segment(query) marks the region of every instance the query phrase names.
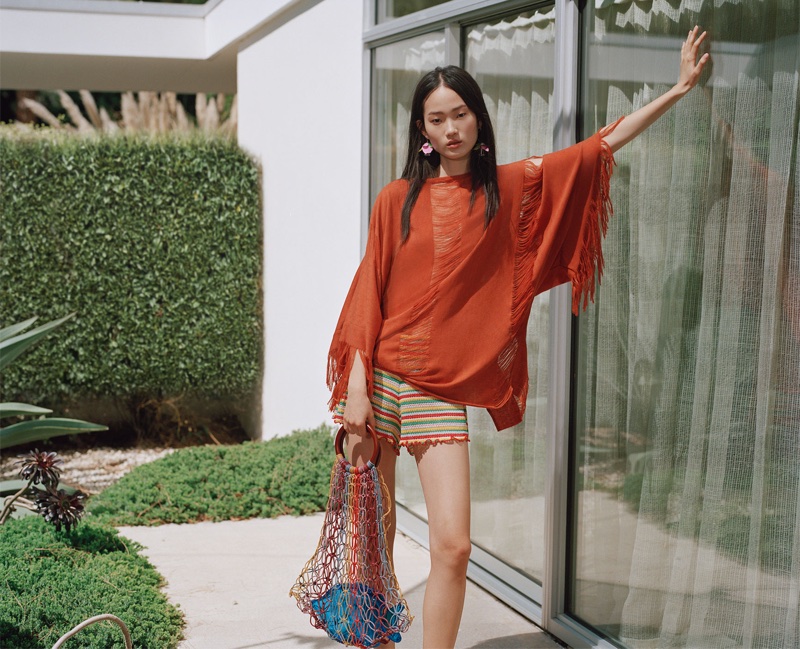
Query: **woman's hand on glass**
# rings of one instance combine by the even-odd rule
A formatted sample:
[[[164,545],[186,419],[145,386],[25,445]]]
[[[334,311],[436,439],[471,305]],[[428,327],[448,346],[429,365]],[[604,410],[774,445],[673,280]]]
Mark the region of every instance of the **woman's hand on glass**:
[[[698,35],[699,27],[695,26],[689,33],[681,48],[681,59],[679,80],[672,89],[637,110],[629,115],[603,137],[607,145],[615,152],[643,132],[692,89],[698,82],[703,69],[710,58],[709,54],[705,53],[698,59],[699,48],[708,35],[705,31]]]
[[[697,84],[702,73],[703,69],[710,58],[708,51],[698,58],[701,45],[707,37],[706,30],[699,34],[700,28],[696,25],[689,33],[681,48],[681,57],[679,79],[675,87],[683,94],[687,93]]]

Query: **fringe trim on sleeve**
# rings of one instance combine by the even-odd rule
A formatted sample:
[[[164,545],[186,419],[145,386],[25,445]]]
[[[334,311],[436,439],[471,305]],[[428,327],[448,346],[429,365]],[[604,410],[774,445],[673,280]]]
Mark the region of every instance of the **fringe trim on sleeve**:
[[[359,350],[348,345],[340,342],[335,350],[331,350],[328,357],[327,376],[327,385],[332,393],[328,404],[329,410],[333,411],[336,407],[346,396],[348,382],[356,353],[360,354],[365,370],[367,382],[367,394],[371,397],[373,390],[373,372],[372,359],[363,350]]]
[[[526,161],[523,182],[523,197],[520,208],[514,265],[512,306],[511,315],[511,331],[516,331],[520,321],[526,315],[526,306],[532,302],[535,287],[534,282],[530,281],[533,273],[538,247],[534,245],[535,218],[541,204],[542,192],[542,164],[536,165],[530,159]]]
[[[614,130],[623,118],[621,118],[598,132],[600,139],[600,162],[599,175],[593,199],[588,209],[587,224],[584,230],[584,239],[581,245],[581,255],[578,268],[572,280],[573,290],[573,299],[572,310],[574,315],[578,315],[580,308],[586,309],[590,301],[594,302],[596,284],[600,283],[604,267],[604,260],[602,250],[602,239],[606,235],[610,216],[613,215],[613,206],[610,197],[610,180],[615,162],[612,150],[603,138]]]

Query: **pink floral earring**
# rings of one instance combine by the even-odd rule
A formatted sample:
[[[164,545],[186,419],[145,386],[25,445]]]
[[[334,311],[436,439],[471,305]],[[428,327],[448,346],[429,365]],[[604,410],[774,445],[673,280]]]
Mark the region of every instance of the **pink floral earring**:
[[[429,157],[433,151],[433,147],[431,145],[429,140],[426,140],[426,141],[422,146],[420,149],[420,152],[427,157]]]
[[[481,142],[482,143],[475,143],[477,144],[473,147],[473,151],[480,151],[479,155],[482,157],[488,153],[489,153],[490,149],[487,145]]]

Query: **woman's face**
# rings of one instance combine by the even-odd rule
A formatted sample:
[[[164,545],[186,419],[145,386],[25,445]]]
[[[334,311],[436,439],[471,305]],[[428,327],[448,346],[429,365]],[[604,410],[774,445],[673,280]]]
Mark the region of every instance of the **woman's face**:
[[[456,173],[466,173],[469,169],[469,156],[478,139],[479,124],[476,116],[457,93],[449,87],[440,84],[426,99],[423,106],[423,121],[417,124],[423,135],[429,139],[433,148],[440,154],[443,167],[447,166]]]

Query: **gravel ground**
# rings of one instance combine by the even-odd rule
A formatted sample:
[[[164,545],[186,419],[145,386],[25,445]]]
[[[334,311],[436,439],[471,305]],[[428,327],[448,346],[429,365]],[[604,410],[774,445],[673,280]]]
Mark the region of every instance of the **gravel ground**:
[[[88,494],[96,494],[106,487],[114,483],[127,473],[137,466],[153,461],[170,453],[175,449],[168,448],[102,448],[86,449],[88,450],[69,450],[57,451],[59,457],[63,460],[61,478],[62,482],[80,489]],[[18,460],[17,454],[4,452],[0,460],[0,480],[8,480],[19,479],[18,469],[15,464]]]

